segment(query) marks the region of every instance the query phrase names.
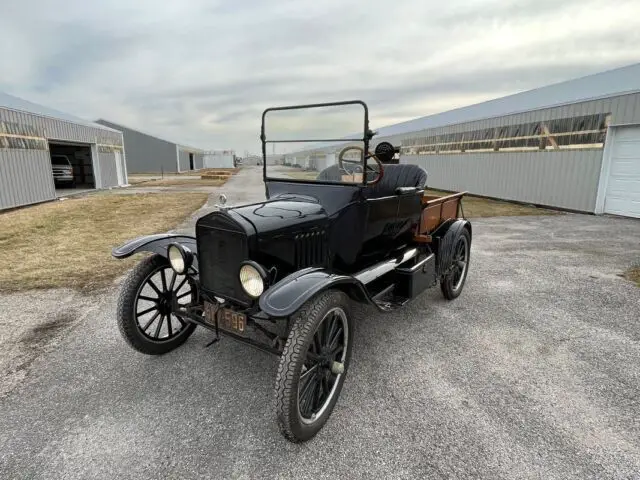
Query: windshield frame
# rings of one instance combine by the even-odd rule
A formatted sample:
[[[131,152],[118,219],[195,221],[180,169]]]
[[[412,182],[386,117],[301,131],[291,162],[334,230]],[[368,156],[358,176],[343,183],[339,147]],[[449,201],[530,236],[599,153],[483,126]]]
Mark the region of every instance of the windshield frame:
[[[263,181],[293,183],[356,186],[366,186],[367,182],[367,176],[363,174],[362,182],[344,182],[320,180],[310,180],[302,179],[269,177],[267,174],[267,143],[274,143],[337,142],[347,144],[350,142],[362,142],[364,147],[363,164],[363,172],[366,172],[367,158],[367,153],[369,150],[369,143],[374,134],[369,128],[369,116],[368,107],[364,101],[358,100],[351,100],[347,101],[322,103],[274,107],[267,108],[262,114],[261,127],[261,133],[260,137],[262,146],[263,174]],[[321,139],[307,140],[277,140],[271,141],[267,139],[265,131],[265,123],[266,115],[272,111],[319,108],[334,106],[343,106],[346,105],[359,105],[363,107],[364,113],[364,121],[362,134],[362,138]]]

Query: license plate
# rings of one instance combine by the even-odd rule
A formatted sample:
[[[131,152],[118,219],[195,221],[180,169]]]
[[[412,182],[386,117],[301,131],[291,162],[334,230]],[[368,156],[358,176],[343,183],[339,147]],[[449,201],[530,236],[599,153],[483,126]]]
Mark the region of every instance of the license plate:
[[[218,313],[219,328],[223,330],[229,331],[233,333],[240,334],[244,334],[246,325],[246,315],[234,311],[229,309],[221,308]]]
[[[216,315],[218,322],[218,328],[233,333],[241,335],[245,333],[246,323],[246,315],[241,313],[236,312],[230,309],[222,308],[218,308],[212,304],[205,302],[205,321],[212,326],[216,326]]]

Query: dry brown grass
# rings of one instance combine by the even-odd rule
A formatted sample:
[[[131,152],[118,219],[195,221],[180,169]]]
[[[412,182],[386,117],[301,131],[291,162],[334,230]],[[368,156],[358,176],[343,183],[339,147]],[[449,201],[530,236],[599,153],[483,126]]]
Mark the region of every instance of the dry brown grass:
[[[197,193],[179,193],[173,194],[148,194],[96,195],[39,205],[11,212],[0,214],[0,265],[0,291],[15,291],[27,289],[63,287],[78,289],[92,289],[107,285],[133,265],[138,259],[117,260],[111,257],[111,249],[127,240],[142,235],[164,232],[173,228],[206,202],[208,195]]]
[[[299,170],[301,171],[288,171],[287,170],[286,175],[294,179],[305,180],[316,180],[316,179],[319,174],[319,172],[315,171],[305,171]]]
[[[135,177],[129,176],[128,178],[128,182],[130,185],[134,185],[147,182],[152,181],[152,179],[153,178],[133,176]]]
[[[168,178],[166,179],[162,179],[143,181],[129,182],[134,187],[147,187],[170,186],[207,186],[216,187],[224,185],[228,179],[190,179]]]
[[[206,168],[200,170],[196,172],[198,175],[215,174],[225,174],[234,175],[240,171],[240,169],[238,168]]]
[[[559,214],[559,212],[542,208],[538,208],[509,202],[489,199],[467,195],[465,195],[462,202],[464,215],[467,218],[473,218],[503,216],[551,215]],[[452,193],[429,189],[424,193],[440,196],[450,195]]]
[[[640,287],[640,266],[636,266],[631,268],[625,272],[623,276],[628,280],[635,282],[638,287]]]

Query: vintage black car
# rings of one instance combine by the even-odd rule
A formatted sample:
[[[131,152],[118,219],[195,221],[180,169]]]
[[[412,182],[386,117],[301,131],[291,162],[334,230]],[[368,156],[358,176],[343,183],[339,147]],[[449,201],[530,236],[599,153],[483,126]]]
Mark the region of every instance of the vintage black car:
[[[117,321],[124,339],[135,349],[146,354],[163,354],[183,344],[198,325],[214,332],[213,344],[222,335],[281,356],[275,383],[276,416],[282,435],[294,442],[309,440],[324,426],[337,401],[348,370],[353,342],[352,302],[367,304],[391,314],[428,288],[439,285],[444,296],[451,301],[461,294],[469,267],[472,227],[462,214],[461,193],[440,197],[424,195],[428,173],[418,166],[398,162],[398,148],[381,141],[370,154],[369,145],[375,133],[369,129],[368,108],[362,101],[266,109],[262,117],[263,174],[267,200],[253,204],[231,207],[225,205],[197,220],[195,236],[164,234],[138,238],[112,250],[113,257],[124,258],[143,251],[151,252],[133,269],[122,286],[117,309]],[[266,125],[273,114],[306,111],[322,111],[334,107],[358,108],[363,118],[359,135],[309,139],[267,138]],[[268,159],[267,151],[271,144],[300,144],[311,141],[318,145],[343,145],[336,162],[325,164],[317,175],[310,172],[313,168],[296,169]],[[274,125],[292,125],[277,120]]]

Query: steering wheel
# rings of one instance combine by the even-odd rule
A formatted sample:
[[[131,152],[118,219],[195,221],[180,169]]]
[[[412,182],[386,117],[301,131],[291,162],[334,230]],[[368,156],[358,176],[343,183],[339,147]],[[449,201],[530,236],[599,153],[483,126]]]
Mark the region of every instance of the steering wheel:
[[[376,165],[371,165],[367,162],[366,166],[367,174],[369,170],[377,175],[374,180],[365,182],[368,185],[374,185],[382,179],[384,173],[384,169],[381,161],[374,155],[370,151],[366,157],[364,155],[364,148],[357,146],[349,146],[342,149],[338,155],[338,165],[340,170],[345,172],[348,175],[353,175],[355,168],[362,169],[363,161],[370,158],[375,161]],[[359,152],[359,159],[346,159],[345,155],[348,151],[352,151],[355,150]],[[345,166],[345,164],[350,164],[354,166],[350,172]]]

